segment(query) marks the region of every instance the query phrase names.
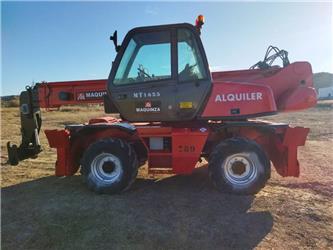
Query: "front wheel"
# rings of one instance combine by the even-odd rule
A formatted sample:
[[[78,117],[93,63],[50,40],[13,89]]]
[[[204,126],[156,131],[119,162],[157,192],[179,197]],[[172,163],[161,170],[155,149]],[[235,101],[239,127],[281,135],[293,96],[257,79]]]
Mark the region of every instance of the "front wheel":
[[[262,148],[255,141],[244,138],[230,138],[217,145],[211,154],[209,160],[209,170],[210,176],[214,184],[220,191],[224,191],[235,194],[243,194],[245,195],[257,193],[260,189],[264,187],[270,176],[270,162]]]
[[[98,193],[119,193],[124,190],[128,189],[135,179],[138,171],[138,162],[136,154],[131,145],[120,139],[113,139],[109,138],[100,140],[90,145],[84,153],[81,163],[81,172],[84,176],[89,188]]]

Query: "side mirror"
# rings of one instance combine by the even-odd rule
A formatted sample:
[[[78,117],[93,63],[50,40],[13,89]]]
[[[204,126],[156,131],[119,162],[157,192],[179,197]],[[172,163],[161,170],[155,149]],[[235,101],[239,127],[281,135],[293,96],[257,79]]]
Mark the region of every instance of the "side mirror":
[[[121,47],[121,46],[117,44],[117,30],[115,31],[114,32],[112,36],[110,36],[110,40],[112,40],[114,44],[116,52],[118,53]]]

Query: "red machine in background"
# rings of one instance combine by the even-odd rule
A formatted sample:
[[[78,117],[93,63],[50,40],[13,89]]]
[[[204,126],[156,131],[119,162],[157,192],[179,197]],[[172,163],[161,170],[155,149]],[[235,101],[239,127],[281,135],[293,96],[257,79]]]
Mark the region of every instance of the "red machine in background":
[[[69,176],[75,174],[80,167],[89,188],[99,193],[118,193],[128,188],[135,179],[138,167],[148,162],[148,172],[155,173],[191,174],[201,156],[207,159],[211,179],[218,189],[238,194],[252,194],[258,192],[270,177],[270,161],[281,176],[299,176],[299,164],[297,160],[297,147],[304,145],[309,129],[300,127],[293,128],[286,124],[279,124],[253,120],[251,118],[304,109],[314,106],[316,102],[316,94],[313,88],[311,65],[306,62],[289,63],[287,52],[270,46],[264,59],[248,70],[221,72],[210,72],[200,36],[200,29],[203,23],[203,17],[199,17],[195,26],[188,24],[177,24],[136,28],[128,32],[121,46],[117,45],[117,32],[112,37],[117,53],[109,78],[105,80],[80,81],[36,84],[20,94],[21,109],[22,142],[19,147],[8,144],[9,161],[14,165],[26,158],[36,157],[41,150],[38,136],[41,126],[40,108],[52,108],[70,104],[104,103],[105,113],[119,113],[121,118],[105,117],[91,119],[87,124],[75,125],[67,125],[63,130],[45,130],[50,146],[57,149],[56,176]],[[271,66],[276,58],[281,58],[284,67]]]

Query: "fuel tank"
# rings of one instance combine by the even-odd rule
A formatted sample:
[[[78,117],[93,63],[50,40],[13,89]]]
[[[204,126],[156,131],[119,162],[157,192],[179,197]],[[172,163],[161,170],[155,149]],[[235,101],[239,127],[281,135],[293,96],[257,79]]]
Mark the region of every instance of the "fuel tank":
[[[283,68],[277,66],[264,70],[260,69],[240,70],[236,71],[212,72],[212,82],[213,80],[212,90],[202,114],[201,117],[206,119],[239,118],[256,117],[275,114],[275,113],[293,111],[305,109],[315,106],[317,101],[317,95],[313,85],[313,76],[311,66],[308,62],[294,62]]]

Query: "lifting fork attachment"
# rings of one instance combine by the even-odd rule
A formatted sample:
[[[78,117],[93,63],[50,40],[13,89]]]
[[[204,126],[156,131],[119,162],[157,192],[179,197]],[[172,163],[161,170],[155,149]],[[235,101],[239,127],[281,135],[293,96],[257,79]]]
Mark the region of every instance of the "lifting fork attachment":
[[[7,141],[8,160],[11,165],[16,165],[22,160],[29,158],[35,158],[41,151],[41,146],[39,138],[39,132],[42,124],[41,113],[38,98],[37,85],[33,86],[27,86],[25,91],[21,91],[19,102],[20,100],[20,110],[21,130],[22,140],[20,146],[15,145],[11,145],[11,143]]]
[[[58,108],[65,105],[76,105],[81,104],[85,105],[90,104],[102,104],[106,98],[106,79],[102,79],[98,80],[83,80],[63,82],[46,82],[38,83],[32,86],[27,86],[25,91],[22,91],[19,98],[21,127],[21,142],[20,147],[7,141],[8,161],[11,165],[16,165],[22,160],[30,158],[36,158],[42,150],[39,138],[39,133],[42,125],[41,108],[51,109],[52,108]]]

